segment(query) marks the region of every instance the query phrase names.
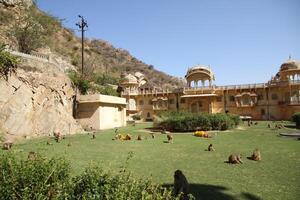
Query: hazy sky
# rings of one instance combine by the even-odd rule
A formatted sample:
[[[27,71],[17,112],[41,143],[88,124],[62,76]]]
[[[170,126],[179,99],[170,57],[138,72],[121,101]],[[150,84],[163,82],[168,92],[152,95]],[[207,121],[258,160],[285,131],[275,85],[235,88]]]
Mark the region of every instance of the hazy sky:
[[[293,59],[300,60],[300,0],[38,0],[38,4],[41,9],[64,20],[65,26],[76,30],[75,24],[78,20],[77,14],[83,15],[87,19],[89,26],[87,33],[88,37],[106,40],[116,47],[126,49],[134,56],[148,64],[152,64],[156,68],[169,74],[184,78],[187,68],[197,64],[210,65],[214,71],[217,85],[267,82],[271,76],[276,74],[282,62],[286,61],[291,53]]]

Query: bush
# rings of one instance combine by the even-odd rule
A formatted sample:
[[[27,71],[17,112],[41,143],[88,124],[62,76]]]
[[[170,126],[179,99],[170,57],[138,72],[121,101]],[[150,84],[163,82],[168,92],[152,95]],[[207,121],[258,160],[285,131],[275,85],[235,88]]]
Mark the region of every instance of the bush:
[[[292,121],[296,123],[297,128],[300,128],[300,112],[295,112],[297,113],[294,113],[292,117]]]
[[[88,90],[92,87],[91,86],[88,80],[85,79],[81,76],[75,71],[74,70],[70,70],[69,72],[68,70],[68,75],[72,82],[79,90],[81,94],[87,94]]]
[[[106,85],[108,86],[99,86],[97,90],[99,90],[97,91],[101,93],[99,94],[107,95],[116,96],[120,96],[120,94],[116,91],[117,90],[112,87],[113,86]]]
[[[95,78],[95,83],[99,84],[100,85],[108,85],[106,84],[118,85],[118,84],[120,80],[121,79],[105,74],[100,75],[102,74],[98,75],[95,75],[94,80]]]
[[[24,199],[93,199],[114,200],[112,199],[125,200],[129,199],[136,200],[144,199],[155,200],[180,200],[174,197],[171,190],[152,183],[152,181],[148,180],[136,179],[124,169],[116,174],[106,173],[101,169],[97,167],[88,168],[81,174],[71,178],[70,164],[61,158],[47,159],[37,155],[35,160],[25,160],[18,159],[11,153],[0,155],[0,200],[13,199],[11,200]]]
[[[136,114],[132,116],[133,120],[141,120],[141,116],[137,114]]]
[[[241,121],[241,119],[239,115],[233,114],[227,114],[234,122],[235,126],[238,126]]]
[[[128,173],[124,172],[120,172],[115,175],[108,173],[104,173],[101,169],[97,168],[90,168],[85,171],[82,175],[78,176],[73,180],[74,184],[71,196],[74,199],[116,199],[121,200],[134,199],[138,200],[142,199],[161,200],[167,200],[176,199],[172,196],[172,192],[170,190],[164,189],[148,180],[135,179]]]
[[[62,159],[46,159],[39,156],[33,161],[27,160],[26,161],[17,159],[14,155],[10,154],[5,154],[0,159],[0,199],[62,199],[66,195],[69,184],[70,170],[69,164]]]
[[[200,113],[200,114],[196,113],[176,112],[168,112],[162,114],[155,119],[154,126],[164,128],[168,130],[175,131],[192,131],[201,130],[205,131],[210,130],[225,130],[230,129],[234,127],[239,124],[239,118],[235,115],[228,115],[223,113],[211,114]]]
[[[4,76],[6,79],[7,81],[9,75],[16,72],[18,62],[19,62],[17,58],[9,53],[10,52],[5,51],[5,46],[4,44],[0,44],[0,75]]]

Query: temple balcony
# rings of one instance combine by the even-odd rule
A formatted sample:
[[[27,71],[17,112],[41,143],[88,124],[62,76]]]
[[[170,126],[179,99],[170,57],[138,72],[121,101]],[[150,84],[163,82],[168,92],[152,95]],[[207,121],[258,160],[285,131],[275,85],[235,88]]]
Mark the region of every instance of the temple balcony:
[[[281,86],[296,85],[300,85],[300,80],[273,80],[269,82],[269,85],[274,86]]]
[[[186,94],[211,94],[215,92],[215,88],[217,87],[214,86],[205,86],[201,87],[184,87],[183,89],[183,93]]]

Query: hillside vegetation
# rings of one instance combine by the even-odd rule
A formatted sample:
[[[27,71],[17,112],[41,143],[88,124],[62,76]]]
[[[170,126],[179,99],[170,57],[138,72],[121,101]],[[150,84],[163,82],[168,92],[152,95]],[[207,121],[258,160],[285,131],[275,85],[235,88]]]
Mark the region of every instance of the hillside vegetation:
[[[45,52],[49,48],[51,52],[61,57],[80,69],[81,69],[81,39],[77,37],[72,30],[63,27],[61,21],[55,17],[43,12],[37,8],[35,4],[28,8],[19,5],[9,6],[0,3],[0,23],[1,27],[0,34],[0,42],[8,44],[13,48],[28,53],[31,51]],[[88,80],[95,82],[96,78],[104,75],[110,79],[118,80],[120,76],[121,72],[133,73],[137,71],[143,73],[154,86],[162,86],[168,88],[172,88],[182,86],[183,82],[179,79],[168,75],[155,69],[154,66],[146,64],[132,56],[127,50],[116,48],[108,42],[103,40],[95,40],[85,39],[85,68],[84,72]]]

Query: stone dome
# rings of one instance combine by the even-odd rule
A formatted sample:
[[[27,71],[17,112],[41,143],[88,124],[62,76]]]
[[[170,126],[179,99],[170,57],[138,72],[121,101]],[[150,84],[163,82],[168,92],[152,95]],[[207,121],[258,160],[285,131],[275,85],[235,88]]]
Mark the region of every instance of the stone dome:
[[[193,67],[188,69],[187,73],[185,77],[188,80],[186,81],[193,80],[214,80],[214,75],[210,67],[208,66],[201,65],[197,65]]]
[[[295,69],[300,69],[300,62],[295,60],[289,60],[285,62],[281,65],[280,70],[281,71],[283,71]]]
[[[129,74],[125,76],[122,81],[122,84],[138,84],[138,80],[137,79],[134,75],[130,74]]]

